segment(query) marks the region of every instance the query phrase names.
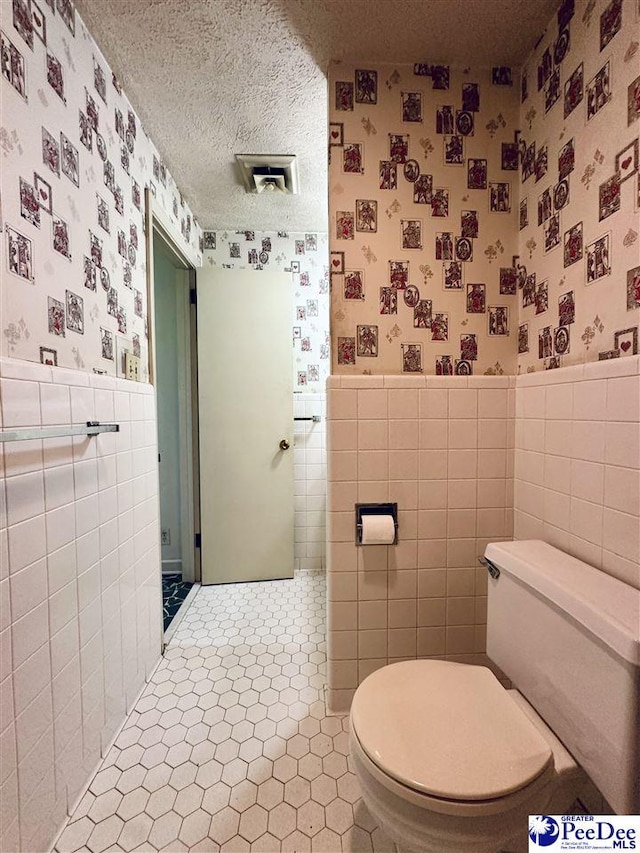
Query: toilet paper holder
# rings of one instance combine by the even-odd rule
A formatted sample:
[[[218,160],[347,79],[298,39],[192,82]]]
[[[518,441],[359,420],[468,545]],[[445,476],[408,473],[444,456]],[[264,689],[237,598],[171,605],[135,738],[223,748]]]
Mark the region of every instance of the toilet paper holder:
[[[355,541],[357,546],[362,546],[363,524],[363,516],[368,515],[390,515],[394,523],[395,536],[392,544],[397,544],[398,540],[398,503],[355,503],[356,521],[356,534]]]

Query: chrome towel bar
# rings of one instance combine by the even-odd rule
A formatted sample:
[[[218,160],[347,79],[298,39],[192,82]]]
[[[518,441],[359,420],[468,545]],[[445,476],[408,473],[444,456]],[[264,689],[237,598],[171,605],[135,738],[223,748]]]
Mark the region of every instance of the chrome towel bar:
[[[0,442],[4,442],[74,436],[94,436],[101,433],[116,432],[120,430],[119,424],[102,424],[96,421],[89,421],[82,425],[78,425],[46,427],[29,427],[11,430],[0,430]]]

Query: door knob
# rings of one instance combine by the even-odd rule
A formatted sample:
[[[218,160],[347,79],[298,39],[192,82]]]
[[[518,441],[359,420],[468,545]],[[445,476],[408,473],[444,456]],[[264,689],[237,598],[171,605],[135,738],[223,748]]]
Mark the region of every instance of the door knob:
[[[279,446],[281,450],[285,451],[289,449],[290,448],[290,444],[286,439],[282,439],[279,443]]]

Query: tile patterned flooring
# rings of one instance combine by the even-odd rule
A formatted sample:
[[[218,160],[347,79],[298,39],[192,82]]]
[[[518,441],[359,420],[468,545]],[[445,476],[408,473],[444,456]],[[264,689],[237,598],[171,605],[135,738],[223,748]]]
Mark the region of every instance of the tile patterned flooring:
[[[184,582],[182,579],[182,573],[167,573],[162,575],[163,613],[163,625],[164,631],[166,631],[186,598],[193,585],[191,582]]]
[[[348,758],[348,717],[327,716],[323,696],[325,673],[325,576],[303,572],[291,580],[200,588],[172,639],[162,661],[56,844],[57,853],[120,851],[274,851],[342,853],[350,850],[389,853],[395,849],[366,810]]]

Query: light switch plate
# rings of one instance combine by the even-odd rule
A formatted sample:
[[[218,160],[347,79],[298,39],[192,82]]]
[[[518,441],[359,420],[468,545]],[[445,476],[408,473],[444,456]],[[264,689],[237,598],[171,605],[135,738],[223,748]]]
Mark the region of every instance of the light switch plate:
[[[116,334],[115,339],[116,367],[116,376],[123,379],[127,377],[126,364],[126,355],[133,352],[132,341],[123,336]]]
[[[125,355],[125,375],[127,379],[134,381],[140,381],[141,378],[140,373],[140,359],[128,352]]]

